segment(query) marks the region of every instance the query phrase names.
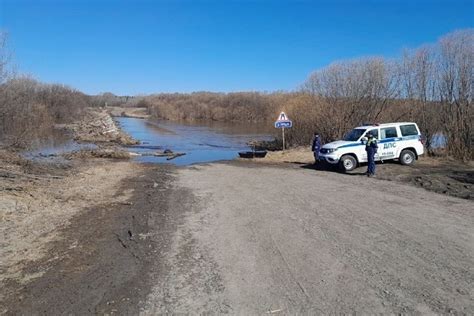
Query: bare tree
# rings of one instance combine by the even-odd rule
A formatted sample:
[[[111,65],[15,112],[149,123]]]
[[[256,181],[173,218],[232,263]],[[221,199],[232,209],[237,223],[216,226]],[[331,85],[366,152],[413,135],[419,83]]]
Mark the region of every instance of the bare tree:
[[[336,63],[312,74],[304,85],[302,89],[314,97],[315,102],[325,101],[330,109],[324,108],[319,110],[325,114],[327,127],[323,126],[320,127],[330,133],[328,139],[341,137],[343,133],[353,126],[364,123],[378,121],[390,102],[398,96],[399,92],[395,63],[379,58],[366,58],[352,61]]]
[[[447,137],[449,151],[457,158],[466,159],[472,159],[473,155],[473,126],[474,116],[472,106],[474,83],[474,29],[454,32],[443,37],[439,42],[439,53],[437,65],[438,79],[438,88],[440,100],[444,107],[444,115],[441,117],[445,127],[445,133]]]
[[[431,140],[436,133],[442,132],[442,128],[440,124],[441,105],[437,101],[435,92],[436,82],[434,47],[425,46],[415,50],[405,50],[399,63],[400,85],[400,96],[408,106],[404,107],[400,114],[400,117],[406,117],[416,121],[425,137],[428,150],[431,150]]]
[[[8,35],[6,31],[0,30],[0,84],[2,84],[12,77],[14,73],[14,68],[12,64],[12,54],[8,47]]]

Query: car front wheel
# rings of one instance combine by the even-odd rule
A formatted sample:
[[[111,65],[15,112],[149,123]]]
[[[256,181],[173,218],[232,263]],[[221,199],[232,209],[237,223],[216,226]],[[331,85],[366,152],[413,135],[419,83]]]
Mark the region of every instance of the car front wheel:
[[[416,156],[414,152],[411,150],[405,149],[407,150],[403,150],[400,155],[400,163],[403,165],[410,165],[414,164],[416,160]]]
[[[357,161],[353,156],[349,155],[346,155],[342,156],[339,163],[340,163],[340,167],[341,171],[346,172],[354,170],[357,166]]]

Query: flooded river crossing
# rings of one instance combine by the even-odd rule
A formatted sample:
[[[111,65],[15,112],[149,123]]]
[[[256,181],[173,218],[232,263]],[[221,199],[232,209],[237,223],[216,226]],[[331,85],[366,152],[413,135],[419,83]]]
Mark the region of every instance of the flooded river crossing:
[[[172,163],[178,165],[187,165],[196,163],[229,160],[238,157],[238,152],[249,150],[248,142],[254,140],[272,140],[272,126],[253,124],[236,124],[215,122],[197,123],[162,121],[150,121],[142,119],[122,117],[117,117],[116,121],[122,130],[134,138],[140,141],[140,145],[130,147],[128,150],[145,155],[134,158],[138,161],[143,162]],[[147,155],[158,150],[166,149],[187,154],[167,162],[166,158]]]
[[[238,157],[238,152],[250,150],[248,143],[253,140],[273,140],[273,126],[269,124],[252,124],[212,122],[201,122],[197,123],[185,122],[159,121],[125,117],[115,117],[114,122],[124,132],[140,142],[140,145],[125,147],[129,151],[140,155],[133,159],[139,162],[168,163],[179,165],[185,165],[225,160],[231,160]],[[57,162],[63,161],[63,154],[81,150],[92,150],[99,147],[92,143],[75,141],[70,133],[60,130],[55,130],[47,137],[39,138],[31,143],[30,148],[22,153],[25,158],[38,161]],[[184,153],[184,155],[168,161],[165,157],[152,156],[154,153],[161,152],[168,149],[176,153]]]

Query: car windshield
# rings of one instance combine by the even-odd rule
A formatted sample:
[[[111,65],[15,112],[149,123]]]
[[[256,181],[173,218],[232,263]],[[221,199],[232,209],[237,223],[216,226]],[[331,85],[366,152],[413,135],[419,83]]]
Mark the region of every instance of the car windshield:
[[[347,141],[357,141],[363,134],[366,130],[367,129],[353,129],[352,131],[345,135],[344,140]]]

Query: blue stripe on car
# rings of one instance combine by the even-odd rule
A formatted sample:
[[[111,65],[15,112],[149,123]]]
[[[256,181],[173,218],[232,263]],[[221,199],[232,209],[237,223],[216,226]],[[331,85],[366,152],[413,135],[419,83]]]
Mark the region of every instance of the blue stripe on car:
[[[389,138],[378,141],[379,144],[384,143],[393,142],[397,142],[407,140],[411,140],[418,139],[419,137],[419,135],[414,135],[410,136],[407,136],[399,138]],[[359,143],[357,141],[357,143],[342,145],[344,146],[337,147],[337,149],[344,148],[359,146],[365,146],[365,144]]]
[[[336,148],[340,149],[338,148],[344,148],[358,146],[365,146],[365,144],[359,143],[355,143],[353,144],[347,144]]]

